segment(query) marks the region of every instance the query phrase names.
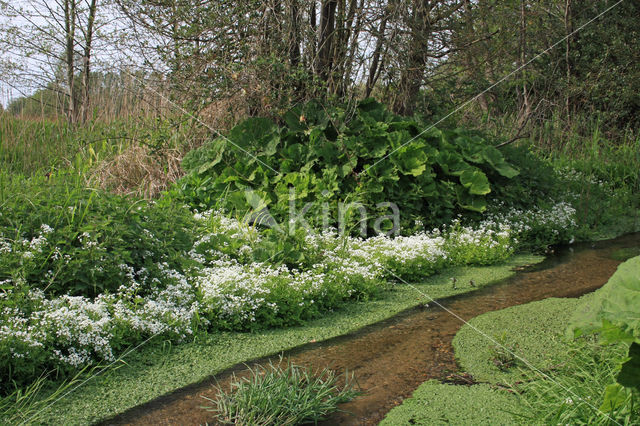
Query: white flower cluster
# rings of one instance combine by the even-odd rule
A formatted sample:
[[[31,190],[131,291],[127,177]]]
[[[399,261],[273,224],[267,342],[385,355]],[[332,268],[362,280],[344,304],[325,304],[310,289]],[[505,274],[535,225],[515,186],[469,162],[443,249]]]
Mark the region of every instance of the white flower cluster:
[[[490,264],[507,258],[515,251],[517,242],[510,225],[496,222],[491,219],[487,219],[475,227],[467,226],[462,226],[458,220],[453,221],[447,236],[446,248],[455,264]]]
[[[558,236],[562,233],[567,233],[571,234],[577,228],[576,215],[576,211],[571,204],[564,202],[558,202],[549,209],[536,208],[525,211],[518,209],[510,209],[503,213],[487,213],[487,219],[483,223],[485,226],[494,227],[500,224],[507,227],[520,238],[528,233],[543,230],[550,233],[554,236]],[[500,210],[504,205],[498,204],[495,209]]]
[[[28,260],[33,259],[38,255],[42,253],[47,243],[47,235],[51,233],[54,230],[46,224],[42,224],[40,229],[38,235],[30,239],[20,238],[14,241],[7,239],[0,235],[0,257],[7,255],[14,256],[17,254],[23,259]]]
[[[227,216],[222,211],[216,211],[211,210],[201,213],[196,213],[194,216],[195,219],[208,227],[212,232],[223,233],[232,238],[241,239],[256,242],[260,240],[260,235],[256,228],[247,223],[241,221]]]
[[[569,204],[559,203],[549,210],[510,211],[488,215],[487,219],[476,227],[464,227],[457,221],[444,231],[435,230],[406,237],[393,238],[382,236],[365,239],[337,235],[334,231],[308,235],[304,242],[304,255],[314,263],[303,271],[266,263],[244,262],[261,242],[259,233],[253,228],[216,212],[207,212],[196,217],[208,229],[188,255],[199,262],[186,276],[163,263],[157,264],[161,276],[151,277],[147,269],[136,270],[128,265],[120,265],[127,281],[114,293],[101,295],[95,298],[64,296],[48,300],[41,291],[31,290],[24,301],[25,308],[5,307],[0,313],[0,355],[20,359],[27,359],[37,353],[48,361],[74,366],[86,365],[96,359],[113,360],[118,347],[136,342],[145,336],[164,333],[179,340],[212,323],[214,327],[245,328],[263,321],[273,325],[287,323],[287,314],[305,318],[322,309],[332,308],[340,301],[355,297],[366,297],[382,288],[387,280],[396,278],[411,279],[430,275],[448,263],[486,263],[507,257],[514,251],[517,237],[542,223],[551,230],[575,227],[575,211]],[[9,255],[19,247],[22,253],[36,253],[43,248],[51,228],[43,224],[37,237],[16,242],[0,239],[0,255]],[[87,233],[78,237],[84,247],[91,249],[95,240]],[[0,291],[0,303],[5,306],[13,306],[7,302],[13,290]],[[18,285],[10,279],[1,284]]]
[[[90,363],[95,359],[114,360],[114,345],[119,344],[118,339],[126,340],[128,335],[135,341],[142,335],[152,335],[160,333],[170,333],[180,339],[193,333],[196,326],[196,317],[199,307],[193,287],[183,275],[162,265],[158,265],[164,275],[166,287],[143,298],[136,295],[140,284],[130,275],[130,281],[115,294],[102,294],[92,300],[81,296],[62,296],[47,300],[41,290],[30,290],[26,302],[31,313],[15,308],[6,308],[0,312],[0,347],[8,347],[12,358],[28,358],[34,356],[34,351],[40,351],[48,360],[76,367]],[[2,295],[5,299],[11,297],[11,290]]]
[[[597,178],[592,174],[588,174],[584,172],[576,170],[570,167],[566,167],[557,170],[556,172],[559,178],[563,179],[567,181],[571,181],[580,183],[581,185],[586,184],[595,186],[599,186],[601,188],[606,188],[607,186],[606,182],[602,180]]]

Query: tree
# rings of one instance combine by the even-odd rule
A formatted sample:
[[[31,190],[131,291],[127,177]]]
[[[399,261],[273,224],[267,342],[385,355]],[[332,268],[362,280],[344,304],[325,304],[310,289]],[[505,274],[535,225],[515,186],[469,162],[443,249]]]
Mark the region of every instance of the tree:
[[[90,102],[90,78],[93,48],[97,29],[102,24],[98,18],[99,5],[98,0],[63,0],[52,2],[45,0],[26,0],[17,4],[4,1],[0,1],[0,10],[5,19],[0,28],[0,49],[5,52],[17,72],[13,73],[13,79],[17,85],[33,89],[50,87],[54,91],[64,92],[67,98],[66,113],[68,120],[73,123],[87,119]],[[48,86],[53,80],[54,86]],[[77,76],[82,76],[78,81]]]

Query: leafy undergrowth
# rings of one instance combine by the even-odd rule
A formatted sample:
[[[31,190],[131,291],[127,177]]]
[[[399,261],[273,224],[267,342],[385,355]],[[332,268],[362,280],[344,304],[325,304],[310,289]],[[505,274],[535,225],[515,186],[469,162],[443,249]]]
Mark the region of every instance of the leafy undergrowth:
[[[235,126],[226,138],[221,137],[187,155],[182,164],[189,174],[179,182],[174,195],[194,208],[204,210],[220,206],[243,215],[247,211],[267,208],[278,221],[286,220],[292,199],[310,208],[304,218],[313,226],[320,227],[326,218],[322,210],[326,207],[334,212],[344,203],[357,203],[369,213],[385,211],[391,202],[402,210],[401,227],[404,232],[411,231],[416,219],[437,226],[448,223],[461,211],[483,212],[487,205],[487,196],[493,189],[520,174],[494,145],[479,133],[465,129],[443,130],[432,127],[426,132],[412,119],[395,115],[373,99],[359,101],[356,108],[324,106],[314,101],[296,107],[284,114],[281,127],[267,118],[251,118]],[[371,230],[377,217],[366,217],[364,222]],[[337,216],[333,215],[328,222],[335,227]],[[357,217],[351,224],[361,225]]]
[[[611,417],[622,417],[626,420],[640,418],[638,403],[640,399],[640,256],[629,259],[620,265],[614,275],[597,293],[591,303],[586,303],[575,311],[570,328],[577,337],[596,333],[601,344],[622,347],[623,351],[610,360],[612,374],[616,375],[615,380],[599,383],[605,398],[599,409]]]
[[[382,105],[366,99],[353,110],[323,108],[313,102],[289,112],[277,123],[253,118],[231,131],[228,138],[237,145],[257,152],[257,160],[240,153],[221,138],[190,154],[184,163],[189,175],[156,201],[122,197],[87,187],[87,176],[103,176],[95,165],[123,154],[136,145],[112,146],[113,139],[132,135],[104,133],[93,145],[87,128],[87,145],[69,165],[54,158],[28,158],[15,146],[0,161],[13,166],[0,176],[0,395],[27,391],[29,383],[48,370],[56,383],[88,366],[113,362],[127,349],[152,337],[173,353],[188,353],[200,343],[236,348],[238,353],[206,366],[211,371],[308,341],[298,331],[338,312],[360,312],[365,303],[374,308],[390,294],[401,294],[417,303],[398,281],[419,281],[455,265],[484,265],[503,262],[519,250],[543,250],[550,244],[593,237],[596,231],[630,229],[637,203],[631,164],[606,176],[604,166],[589,170],[557,167],[536,157],[526,148],[495,149],[481,133],[465,130],[435,130],[422,134],[414,121],[390,114]],[[364,222],[349,210],[337,232],[312,233],[297,221],[325,225],[323,210],[365,206],[371,213],[383,215],[392,201],[401,209],[401,237],[356,238],[350,235]],[[112,389],[112,407],[127,407],[175,388],[176,380],[155,369],[161,379],[158,389],[117,376],[129,384],[136,401],[123,399],[116,387]],[[180,133],[169,121],[141,135],[150,150],[182,147]],[[269,210],[280,220],[293,201],[294,211],[303,212],[308,201],[317,214],[299,217],[285,230],[276,225],[267,230],[258,225]],[[45,130],[39,152],[55,153],[53,131],[66,141],[61,151],[66,158],[84,130],[71,134],[65,128]],[[207,375],[197,368],[194,373],[177,371],[180,387]],[[116,188],[130,169],[116,160],[114,167],[123,173],[101,187]],[[157,345],[137,367],[167,354]],[[253,339],[256,334],[286,336],[274,343]],[[240,348],[226,340],[227,336],[263,348]],[[355,329],[351,326],[330,328],[329,336]],[[388,232],[394,221],[388,218],[377,224]],[[229,212],[241,214],[252,209],[241,221],[230,217]],[[144,170],[157,162],[143,160]],[[290,332],[271,328],[296,327]],[[138,372],[128,370],[131,377],[139,379]],[[415,143],[400,146],[416,135]],[[144,380],[158,384],[152,374]],[[84,405],[89,417],[96,411]],[[367,232],[373,217],[366,216]],[[199,364],[187,355],[188,365]],[[228,207],[224,213],[209,208]],[[447,288],[439,296],[453,294]]]
[[[427,302],[424,298],[417,296],[416,290],[407,286],[397,285],[382,294],[378,299],[347,304],[332,313],[308,322],[302,326],[258,331],[253,333],[223,332],[200,334],[191,342],[175,345],[161,339],[154,339],[149,344],[130,354],[105,374],[94,378],[77,391],[72,393],[44,411],[38,413],[38,418],[57,424],[84,424],[98,422],[177,389],[202,380],[209,376],[239,363],[284,351],[312,341],[320,341],[353,332],[367,325],[381,321],[409,308]],[[436,299],[472,291],[513,275],[513,268],[519,265],[531,264],[543,260],[540,256],[524,256],[518,255],[502,265],[485,267],[461,267],[450,269],[414,284],[422,292]],[[456,276],[461,283],[473,278],[477,284],[475,288],[464,286],[454,290],[451,285],[450,276]]]
[[[509,219],[519,217],[515,212],[500,222],[492,219],[467,227],[456,221],[452,226],[395,238],[380,236],[364,239],[329,232],[314,234],[301,229],[292,235],[257,228],[215,212],[192,215],[188,210],[163,199],[156,202],[133,202],[97,191],[48,184],[48,191],[35,193],[26,199],[6,194],[0,225],[1,304],[0,351],[3,355],[0,367],[5,394],[39,376],[43,370],[55,370],[57,375],[72,374],[76,368],[102,361],[113,361],[127,347],[157,334],[174,343],[188,340],[201,331],[239,330],[246,331],[302,324],[349,302],[372,299],[398,280],[419,280],[452,265],[500,263],[513,254],[524,228]],[[558,205],[559,214],[544,215],[537,221],[555,229],[571,228],[573,211],[568,205]]]

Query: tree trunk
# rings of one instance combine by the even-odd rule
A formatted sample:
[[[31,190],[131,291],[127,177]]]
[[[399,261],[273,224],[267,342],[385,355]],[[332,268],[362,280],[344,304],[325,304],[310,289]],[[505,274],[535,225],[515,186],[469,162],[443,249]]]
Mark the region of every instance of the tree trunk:
[[[298,0],[290,0],[289,13],[290,24],[289,27],[289,42],[288,46],[289,52],[289,60],[291,67],[295,68],[299,64],[300,58],[300,36],[299,13],[299,7]]]
[[[68,88],[68,97],[69,95],[67,115],[70,123],[75,123],[77,118],[76,97],[74,86],[74,48],[75,34],[76,12],[76,0],[65,0],[64,5],[64,25],[66,41],[65,42],[65,54],[66,76]]]
[[[412,115],[415,109],[419,91],[423,81],[428,52],[428,42],[431,35],[431,30],[430,13],[432,6],[431,0],[415,0],[410,24],[411,34],[405,68],[402,70],[396,98],[393,105],[394,112],[401,115]]]
[[[364,5],[364,0],[360,0],[360,4],[358,5],[355,0],[352,0],[347,23],[349,30],[348,34],[345,40],[345,52],[350,39],[351,41],[349,48],[348,57],[346,53],[343,61],[344,65],[342,73],[342,86],[339,93],[344,96],[347,93],[348,87],[351,83],[351,77],[355,63],[356,50],[359,45],[358,40],[362,29],[362,25]],[[355,24],[352,25],[355,16]]]
[[[527,45],[526,34],[527,29],[526,18],[526,0],[521,0],[520,7],[520,33],[519,60],[520,68],[525,66],[526,61],[526,49]],[[519,119],[520,124],[525,121],[531,112],[528,87],[526,79],[526,75],[523,68],[520,71],[520,76],[522,83],[522,102],[521,115]]]
[[[83,59],[83,91],[82,114],[82,121],[85,122],[88,120],[88,116],[90,109],[90,67],[92,42],[95,18],[97,6],[97,0],[91,0],[88,17],[86,32],[86,36]]]
[[[338,2],[337,0],[323,0],[321,14],[320,23],[319,58],[318,74],[323,81],[328,81],[331,72],[332,64],[333,43],[335,30],[335,15]]]
[[[569,88],[571,83],[571,63],[570,58],[571,36],[573,30],[572,26],[571,5],[571,0],[565,0],[565,11],[564,18],[566,39],[565,44],[565,52],[566,74],[565,105],[567,121],[569,123],[571,118],[570,103],[570,92]]]
[[[387,24],[390,14],[390,5],[389,3],[385,9],[384,14],[380,22],[378,30],[376,44],[372,57],[365,89],[365,98],[369,97],[376,83],[379,74],[378,71],[381,66],[380,62],[380,58],[385,40],[385,33]]]

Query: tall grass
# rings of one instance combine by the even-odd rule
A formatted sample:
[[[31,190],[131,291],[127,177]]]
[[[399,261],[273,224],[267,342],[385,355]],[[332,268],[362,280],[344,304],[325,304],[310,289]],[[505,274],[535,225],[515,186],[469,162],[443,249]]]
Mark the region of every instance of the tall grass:
[[[623,186],[630,185],[636,189],[640,178],[640,134],[628,129],[616,132],[604,131],[598,117],[582,116],[568,128],[559,117],[555,117],[542,123],[532,129],[532,137],[539,152],[547,156],[558,166],[571,166],[584,172],[591,173],[612,183]]]
[[[135,125],[124,122],[103,123],[96,122],[83,126],[74,127],[63,119],[53,120],[45,118],[21,118],[4,112],[0,117],[0,165],[4,171],[28,175],[38,172],[48,173],[55,169],[70,168],[77,168],[82,171],[104,157],[122,152],[134,141],[139,132]]]
[[[183,155],[189,150],[199,145],[209,135],[189,117],[153,118],[131,118],[106,122],[95,120],[82,125],[71,125],[63,118],[58,119],[17,117],[5,112],[0,114],[0,169],[4,172],[28,177],[38,174],[48,175],[63,171],[75,173],[85,178],[85,184],[120,193],[148,197],[154,197],[181,176],[180,162]]]
[[[532,374],[529,380],[523,381],[521,397],[522,401],[531,408],[534,417],[529,419],[531,424],[578,424],[601,425],[628,425],[637,424],[640,414],[637,394],[629,392],[616,410],[606,413],[600,410],[604,400],[604,389],[608,385],[616,382],[619,360],[625,358],[627,346],[604,347],[592,342],[575,342],[565,359],[546,379]]]

